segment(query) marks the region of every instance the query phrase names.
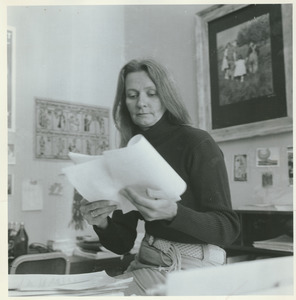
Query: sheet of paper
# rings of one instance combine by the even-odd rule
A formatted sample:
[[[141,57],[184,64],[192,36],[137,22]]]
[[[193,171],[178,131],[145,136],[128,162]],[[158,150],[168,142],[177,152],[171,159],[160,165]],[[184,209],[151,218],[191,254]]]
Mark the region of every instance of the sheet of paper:
[[[43,191],[41,183],[37,180],[36,180],[27,179],[23,181],[22,186],[22,210],[25,211],[29,211],[42,210],[43,208]]]
[[[123,295],[123,290],[125,290],[133,280],[133,278],[121,279],[116,279],[109,276],[103,271],[102,272],[98,272],[82,274],[64,275],[60,275],[40,274],[36,275],[32,274],[12,274],[8,276],[9,288],[9,296],[31,296],[54,295],[73,295],[77,296],[96,295]]]
[[[105,271],[88,273],[81,274],[61,275],[39,274],[11,274],[8,279],[9,285],[9,290],[34,291],[61,290],[80,290],[94,288],[98,288],[117,283],[118,284],[117,280],[107,275]]]
[[[62,292],[58,290],[54,291],[23,291],[13,290],[8,292],[8,296],[11,297],[21,297],[52,296],[76,296],[74,297],[81,296],[112,296],[116,297],[120,296],[124,296],[124,292],[121,289],[117,291],[118,290],[105,290],[91,289],[93,290],[89,290],[75,291],[71,293],[67,292],[69,293]]]
[[[90,156],[73,153],[69,156],[76,164],[62,170],[72,184],[83,197],[89,201],[94,201],[103,199],[108,200],[113,200],[121,204],[122,208],[125,212],[136,208],[119,192],[127,186],[131,186],[141,194],[147,197],[147,190],[154,192],[154,197],[159,198],[163,197],[177,202],[186,189],[186,184],[180,176],[175,171],[151,145],[142,135],[135,135],[129,142],[127,147],[114,150],[105,151],[102,156]]]

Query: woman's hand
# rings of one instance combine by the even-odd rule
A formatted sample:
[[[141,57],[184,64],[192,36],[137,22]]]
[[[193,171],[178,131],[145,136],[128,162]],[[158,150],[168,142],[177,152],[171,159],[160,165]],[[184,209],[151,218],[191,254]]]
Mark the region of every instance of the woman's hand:
[[[147,197],[144,197],[140,195],[131,188],[126,187],[122,192],[129,200],[139,211],[142,215],[146,221],[165,220],[171,221],[175,217],[177,213],[177,205],[175,201],[159,198],[155,199]]]
[[[95,225],[101,229],[105,229],[108,225],[107,216],[117,208],[117,205],[113,204],[113,202],[108,200],[100,200],[93,202],[88,202],[87,200],[83,199],[81,202],[80,210],[83,216],[87,221],[90,225]]]

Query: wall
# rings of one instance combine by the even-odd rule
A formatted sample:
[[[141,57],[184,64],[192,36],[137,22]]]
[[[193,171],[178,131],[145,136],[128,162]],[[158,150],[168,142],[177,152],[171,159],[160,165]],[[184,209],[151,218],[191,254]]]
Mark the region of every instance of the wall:
[[[195,113],[197,109],[195,85],[196,81],[195,44],[195,13],[211,5],[156,5],[154,6],[131,6],[125,10],[125,15],[126,57],[127,61],[134,58],[143,57],[153,57],[165,65],[171,71],[189,110],[191,114],[193,122],[197,124]]]
[[[71,219],[71,210],[73,194],[73,190],[64,177],[58,175],[63,167],[71,163],[51,160],[34,160],[34,126],[35,122],[34,107],[34,97],[40,97],[77,103],[102,106],[111,108],[113,102],[118,72],[123,63],[124,53],[124,39],[123,8],[119,6],[113,8],[106,6],[94,7],[48,6],[46,7],[9,7],[7,14],[7,24],[16,28],[16,133],[9,133],[9,140],[15,142],[16,154],[16,165],[9,165],[9,170],[14,176],[14,195],[8,198],[8,221],[24,221],[30,237],[30,242],[44,242],[48,239],[61,239],[73,236],[82,232],[77,233],[68,225]],[[36,180],[43,186],[43,209],[39,211],[21,211],[22,187],[23,181],[27,179]],[[61,182],[64,186],[63,196],[49,196],[49,187],[55,182]],[[113,125],[111,129],[111,145],[113,148],[114,134]]]
[[[132,6],[125,10],[126,42],[128,49],[126,53],[127,60],[134,58],[146,56],[153,57],[168,66],[180,88],[183,97],[192,119],[194,125],[198,125],[197,112],[197,102],[196,79],[195,42],[195,14],[211,5],[158,5],[156,6]],[[232,197],[233,207],[237,208],[249,204],[292,204],[292,188],[289,184],[286,147],[293,144],[291,132],[287,133],[218,143],[224,153],[229,177]],[[263,147],[278,147],[280,154],[280,167],[256,167],[256,149]],[[233,159],[235,154],[248,154],[248,182],[233,182]],[[262,189],[262,173],[267,171],[273,172],[273,187]],[[291,36],[291,13],[283,17],[288,24],[283,33]],[[293,90],[290,84],[287,88]],[[292,53],[291,48],[287,53]],[[291,90],[287,94],[291,96]]]

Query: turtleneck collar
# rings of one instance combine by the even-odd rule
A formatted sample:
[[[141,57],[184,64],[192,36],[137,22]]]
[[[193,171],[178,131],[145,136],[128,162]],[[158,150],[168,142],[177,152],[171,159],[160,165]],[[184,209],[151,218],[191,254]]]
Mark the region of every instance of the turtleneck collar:
[[[141,128],[137,127],[135,134],[141,134],[153,145],[157,144],[162,141],[164,140],[165,136],[169,134],[173,131],[179,127],[179,125],[174,124],[170,122],[168,114],[167,115],[166,111],[159,121],[148,129],[146,130],[142,130]]]

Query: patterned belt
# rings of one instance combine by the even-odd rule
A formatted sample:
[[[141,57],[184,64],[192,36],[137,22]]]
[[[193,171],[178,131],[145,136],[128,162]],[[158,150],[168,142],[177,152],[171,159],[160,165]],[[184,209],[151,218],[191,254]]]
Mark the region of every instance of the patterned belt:
[[[158,238],[155,237],[146,233],[145,237],[149,245],[154,247],[159,250],[167,254],[172,247],[176,248],[181,255],[192,257],[198,259],[203,259],[208,261],[212,261],[219,264],[224,264],[226,261],[226,252],[221,248],[215,245],[209,244],[190,244],[175,242],[170,241]]]

